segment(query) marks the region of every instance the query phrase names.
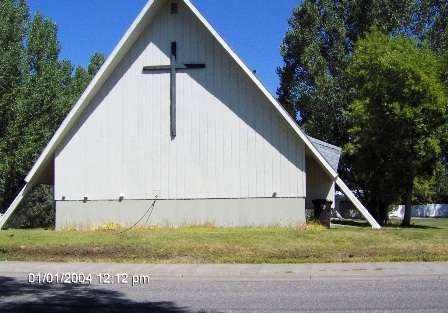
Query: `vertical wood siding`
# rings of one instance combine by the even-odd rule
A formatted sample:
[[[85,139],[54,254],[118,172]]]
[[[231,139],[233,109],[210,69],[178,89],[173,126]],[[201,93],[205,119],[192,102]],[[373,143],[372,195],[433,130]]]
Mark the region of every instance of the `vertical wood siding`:
[[[87,193],[90,200],[117,199],[122,192],[126,199],[150,199],[160,191],[159,198],[167,199],[234,198],[271,197],[275,191],[278,197],[304,197],[305,145],[276,111],[262,93],[185,5],[179,4],[179,14],[171,15],[169,2],[152,21],[90,104],[76,126],[57,149],[55,161],[55,199],[80,200]],[[144,65],[167,65],[170,61],[170,48],[172,40],[177,42],[177,59],[179,63],[206,63],[206,69],[177,70],[177,138],[170,138],[170,77],[168,71],[142,73]]]
[[[314,208],[312,200],[317,199],[326,199],[331,200],[334,204],[335,193],[335,183],[333,178],[328,175],[318,163],[314,156],[313,157],[309,151],[306,156],[306,208]]]

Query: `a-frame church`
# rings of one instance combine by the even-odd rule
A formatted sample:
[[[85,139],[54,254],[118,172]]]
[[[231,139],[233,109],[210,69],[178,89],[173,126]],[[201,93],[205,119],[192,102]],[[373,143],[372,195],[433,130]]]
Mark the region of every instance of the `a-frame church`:
[[[172,225],[212,223],[218,226],[250,226],[291,225],[305,223],[305,208],[312,208],[312,200],[318,198],[334,200],[335,183],[344,192],[375,228],[379,226],[338,176],[336,170],[340,149],[307,136],[193,5],[189,0],[152,0],[146,5],[52,138],[25,179],[26,185],[0,222],[0,228],[33,184],[54,184],[54,204],[56,212],[56,229],[75,227],[87,229],[100,224],[115,223],[129,226],[139,220],[156,200],[149,224]]]

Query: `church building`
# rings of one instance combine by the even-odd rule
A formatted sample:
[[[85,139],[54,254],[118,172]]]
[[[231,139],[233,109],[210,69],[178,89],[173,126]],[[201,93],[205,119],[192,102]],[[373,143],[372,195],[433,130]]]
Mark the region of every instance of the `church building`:
[[[334,201],[336,184],[375,227],[380,227],[337,175],[337,165],[341,149],[306,135],[251,71],[213,28],[189,0],[150,0],[143,9],[54,135],[27,176],[25,186],[0,222],[0,228],[30,188],[37,184],[50,184],[54,186],[54,205],[56,213],[56,230],[71,227],[86,229],[103,224],[114,223],[130,226],[143,217],[152,205],[152,213],[146,224],[174,226],[209,223],[225,227],[248,226],[285,226],[305,223],[305,208],[313,208],[312,199],[328,199]]]

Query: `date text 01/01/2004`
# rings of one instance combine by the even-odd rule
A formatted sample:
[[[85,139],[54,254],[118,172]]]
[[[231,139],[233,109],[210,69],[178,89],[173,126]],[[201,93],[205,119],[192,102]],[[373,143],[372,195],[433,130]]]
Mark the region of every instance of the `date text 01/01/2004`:
[[[94,283],[103,284],[131,284],[132,286],[136,285],[147,284],[149,283],[150,279],[148,275],[129,275],[126,273],[118,273],[114,275],[107,273],[94,274],[72,273],[30,273],[28,276],[28,283],[33,284],[90,284]]]

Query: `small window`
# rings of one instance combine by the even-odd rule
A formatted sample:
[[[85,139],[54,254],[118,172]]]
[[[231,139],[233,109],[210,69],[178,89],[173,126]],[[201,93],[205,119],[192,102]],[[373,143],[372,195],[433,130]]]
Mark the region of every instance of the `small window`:
[[[177,14],[178,12],[178,4],[176,3],[171,3],[171,14]]]

